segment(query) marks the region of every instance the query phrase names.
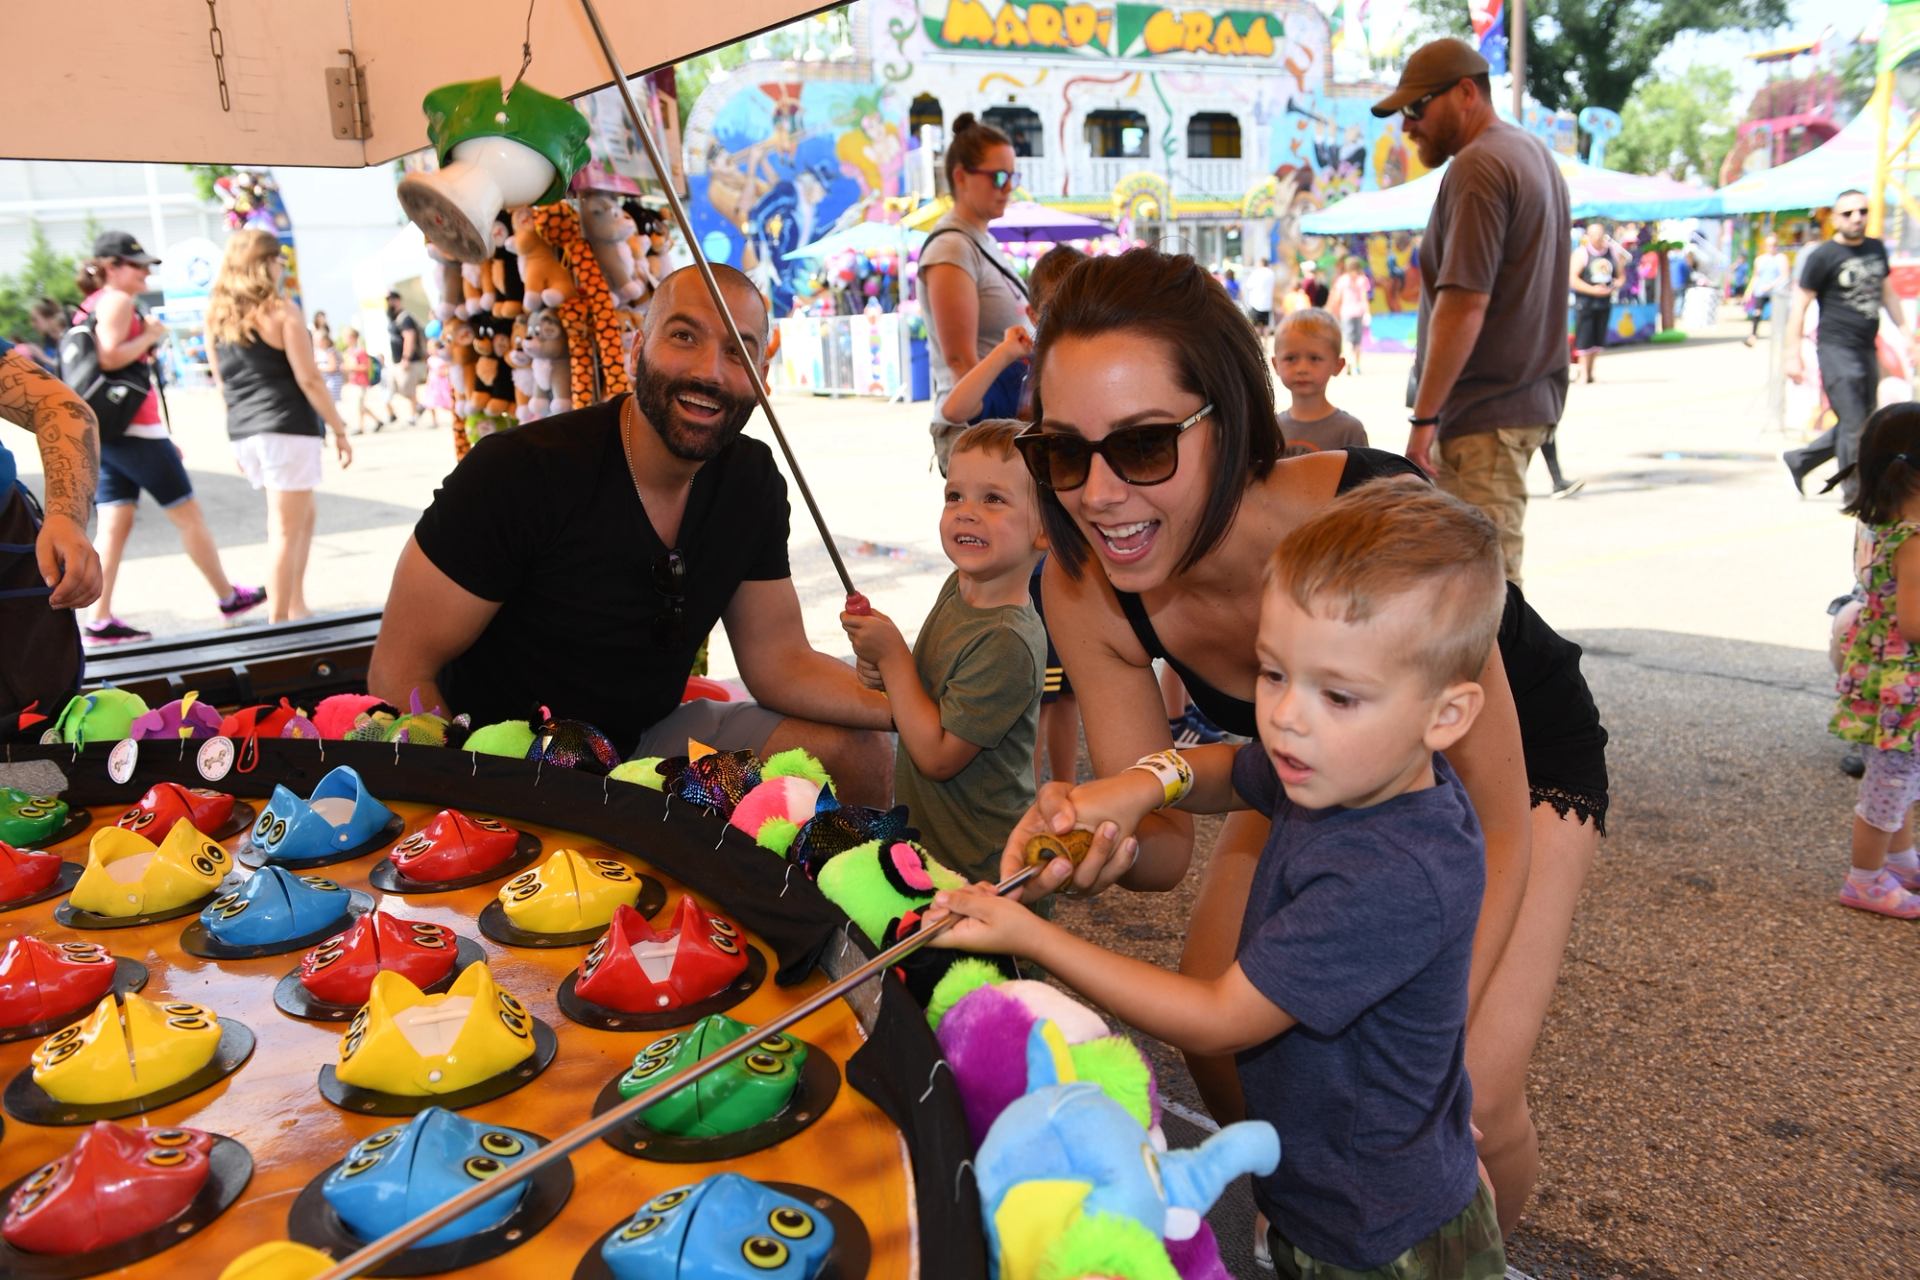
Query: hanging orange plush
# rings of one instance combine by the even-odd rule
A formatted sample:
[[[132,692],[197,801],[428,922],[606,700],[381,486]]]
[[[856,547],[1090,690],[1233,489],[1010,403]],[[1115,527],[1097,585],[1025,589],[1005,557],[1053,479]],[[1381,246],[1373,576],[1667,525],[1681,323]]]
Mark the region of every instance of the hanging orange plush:
[[[622,351],[620,319],[607,281],[582,230],[578,214],[570,203],[563,202],[534,209],[535,226],[571,273],[578,295],[555,308],[567,332],[574,406],[581,407],[626,392],[631,387]],[[596,397],[594,385],[594,361],[599,363],[604,396]]]

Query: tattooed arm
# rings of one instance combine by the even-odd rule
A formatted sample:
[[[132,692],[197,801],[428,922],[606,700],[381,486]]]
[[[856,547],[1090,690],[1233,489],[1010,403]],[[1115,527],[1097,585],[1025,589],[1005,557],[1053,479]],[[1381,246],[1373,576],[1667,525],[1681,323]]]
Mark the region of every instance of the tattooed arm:
[[[98,429],[92,411],[75,393],[17,349],[0,355],[0,416],[35,433],[45,474],[45,519],[37,541],[37,559],[44,580],[53,591],[49,604],[55,608],[78,608],[96,600],[102,587],[101,566],[87,534],[99,468]]]

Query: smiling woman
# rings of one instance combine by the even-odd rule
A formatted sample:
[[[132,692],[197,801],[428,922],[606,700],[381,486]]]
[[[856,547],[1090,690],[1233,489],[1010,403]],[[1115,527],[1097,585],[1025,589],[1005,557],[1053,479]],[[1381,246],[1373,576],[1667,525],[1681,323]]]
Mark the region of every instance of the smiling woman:
[[[1085,710],[1086,738],[1096,774],[1106,777],[1171,744],[1152,668],[1161,657],[1183,677],[1194,702],[1224,729],[1254,734],[1255,642],[1265,561],[1282,538],[1337,495],[1381,476],[1416,473],[1402,457],[1359,448],[1280,459],[1270,383],[1257,337],[1223,289],[1192,259],[1143,249],[1076,268],[1050,301],[1035,348],[1035,433],[1020,447],[1042,491],[1042,512],[1053,549],[1044,582],[1049,624]],[[1487,885],[1474,944],[1468,1055],[1483,1157],[1493,1177],[1503,1216],[1517,1215],[1533,1183],[1538,1151],[1524,1096],[1526,1065],[1552,992],[1573,909],[1607,811],[1606,735],[1579,671],[1579,648],[1555,634],[1510,585],[1496,654],[1480,677],[1488,704],[1470,732],[1445,754],[1467,787],[1487,840]],[[1231,965],[1266,822],[1236,814],[1213,847],[1193,919],[1182,969],[1211,978]],[[1052,867],[1036,879],[1036,896],[1071,880],[1077,890],[1170,888],[1187,875],[1194,850],[1190,818],[1162,811],[1137,827],[1137,844],[1099,835],[1079,868]],[[1239,1090],[1231,1061],[1189,1059],[1215,1116],[1239,1118]],[[1013,832],[1002,868],[1016,866],[1025,840],[1046,825],[1038,807]],[[1040,803],[1054,817],[1066,792],[1048,787]]]

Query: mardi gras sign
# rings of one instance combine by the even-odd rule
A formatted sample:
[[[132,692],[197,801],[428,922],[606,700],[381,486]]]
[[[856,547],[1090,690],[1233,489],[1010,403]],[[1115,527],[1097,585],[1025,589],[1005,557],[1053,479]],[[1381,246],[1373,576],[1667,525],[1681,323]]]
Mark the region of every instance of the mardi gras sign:
[[[1283,16],[1273,11],[1187,9],[1140,4],[1097,5],[1028,0],[920,0],[924,32],[935,46],[951,51],[1000,53],[1019,50],[1054,50],[1078,55],[1129,59],[1182,58],[1272,60],[1285,41]]]

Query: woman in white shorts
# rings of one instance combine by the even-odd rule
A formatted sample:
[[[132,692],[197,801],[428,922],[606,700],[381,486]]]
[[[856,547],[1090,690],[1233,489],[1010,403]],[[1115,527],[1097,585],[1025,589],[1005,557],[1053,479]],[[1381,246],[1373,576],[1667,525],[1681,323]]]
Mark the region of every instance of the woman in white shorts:
[[[311,615],[304,598],[304,576],[315,525],[314,490],[322,479],[324,443],[329,428],[341,467],[351,465],[352,452],[345,428],[315,361],[313,342],[299,309],[280,295],[285,269],[278,240],[266,231],[242,230],[230,240],[210,295],[206,327],[214,349],[213,372],[227,402],[229,435],[239,468],[254,488],[267,490],[270,552],[269,622],[297,620]]]

